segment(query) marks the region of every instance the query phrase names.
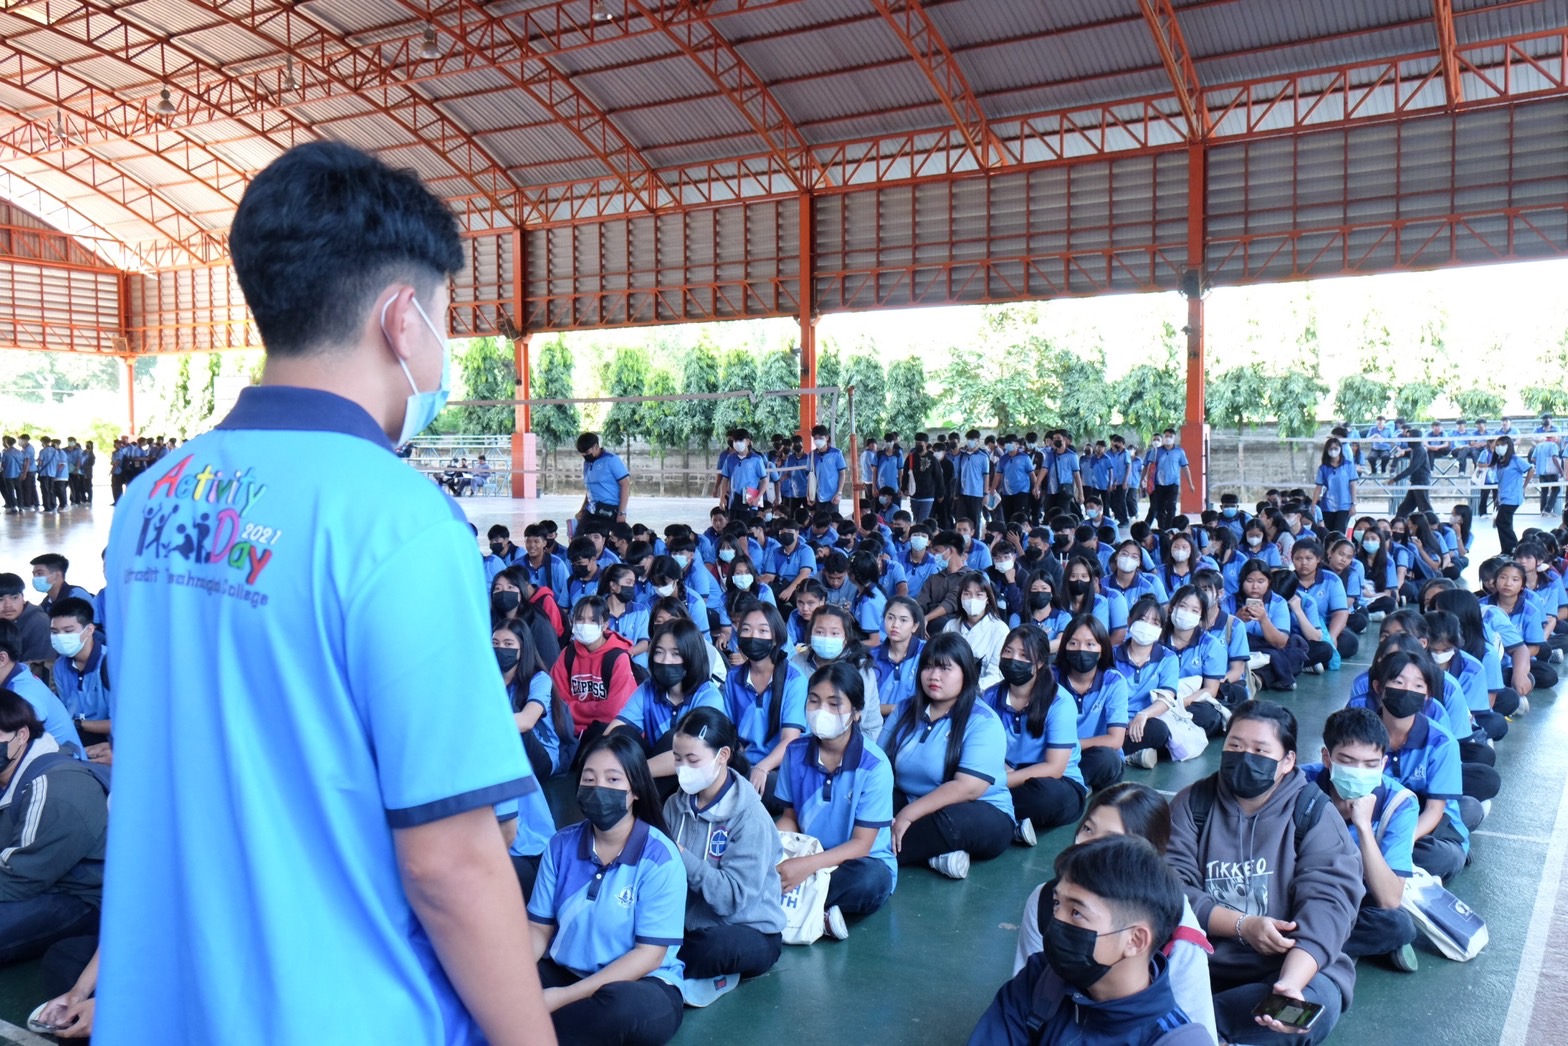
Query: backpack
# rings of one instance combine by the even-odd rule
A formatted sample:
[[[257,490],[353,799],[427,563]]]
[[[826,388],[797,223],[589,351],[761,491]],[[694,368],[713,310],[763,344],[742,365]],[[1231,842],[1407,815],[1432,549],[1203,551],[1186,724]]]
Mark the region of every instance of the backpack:
[[[1299,852],[1306,834],[1317,824],[1328,801],[1327,795],[1320,787],[1305,787],[1297,794],[1294,805],[1293,815],[1295,827],[1294,838],[1294,849]],[[1213,774],[1194,783],[1189,792],[1189,809],[1193,817],[1196,833],[1200,836],[1217,798],[1218,774]]]
[[[617,647],[607,652],[601,660],[600,669],[600,679],[607,695],[615,661],[621,656],[630,654],[627,650]],[[575,659],[575,644],[569,640],[562,652],[568,681],[571,678]],[[639,685],[649,678],[649,673],[632,659],[629,663],[635,683]]]

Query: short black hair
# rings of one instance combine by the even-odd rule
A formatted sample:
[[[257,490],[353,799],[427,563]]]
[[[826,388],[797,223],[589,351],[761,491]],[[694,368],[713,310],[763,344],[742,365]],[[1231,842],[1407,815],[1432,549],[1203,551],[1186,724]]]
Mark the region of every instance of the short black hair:
[[[0,597],[20,595],[26,593],[26,585],[21,576],[13,573],[0,573]]]
[[[1297,720],[1290,710],[1272,701],[1253,699],[1243,703],[1235,709],[1228,729],[1232,729],[1241,722],[1251,720],[1272,723],[1275,727],[1278,738],[1285,751],[1294,754],[1297,750]]]
[[[63,575],[68,571],[69,562],[64,556],[57,553],[46,553],[33,558],[30,562],[31,566],[44,568],[46,570],[57,571]]]
[[[95,615],[92,603],[84,599],[76,597],[68,597],[52,604],[49,613],[50,620],[66,617],[75,618],[83,628],[94,624]]]
[[[1369,707],[1347,707],[1336,711],[1327,718],[1323,730],[1323,745],[1330,752],[1346,743],[1360,743],[1369,745],[1383,752],[1387,751],[1390,741],[1387,730],[1379,715]]]
[[[510,532],[508,528],[502,524],[497,523],[491,526],[487,532],[487,540],[510,540]]]
[[[585,454],[592,450],[600,445],[600,438],[595,432],[585,432],[579,434],[575,442],[576,451],[580,454]]]
[[[1175,873],[1151,843],[1137,835],[1107,835],[1068,848],[1057,856],[1055,870],[1058,880],[1065,880],[1105,900],[1113,908],[1115,922],[1124,926],[1143,921],[1151,927],[1151,950],[1162,949],[1181,920],[1184,909],[1184,893]]]
[[[407,280],[427,300],[442,279],[463,269],[464,258],[457,220],[449,208],[422,184],[414,171],[394,167],[341,142],[317,141],[291,148],[260,172],[245,190],[230,227],[229,246],[234,271],[269,356],[296,357],[356,338],[380,290],[392,280]],[[429,316],[439,326],[442,317]]]
[[[28,728],[30,739],[35,739],[43,734],[44,728],[29,701],[15,692],[8,689],[0,689],[0,729],[12,733],[24,727]]]

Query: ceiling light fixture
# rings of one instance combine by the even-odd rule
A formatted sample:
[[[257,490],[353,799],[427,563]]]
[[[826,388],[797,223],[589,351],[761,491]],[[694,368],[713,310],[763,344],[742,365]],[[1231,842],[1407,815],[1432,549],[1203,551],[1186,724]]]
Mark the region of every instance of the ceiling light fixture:
[[[174,116],[177,111],[176,107],[171,99],[171,91],[167,88],[160,89],[160,100],[157,105],[155,110],[157,115],[165,118]]]
[[[294,64],[294,60],[292,56],[286,57],[286,73],[281,85],[283,91],[292,91],[296,90],[298,85],[295,77]]]
[[[57,111],[54,129],[57,138],[63,143],[70,143],[71,137],[63,120],[63,114]]]
[[[601,23],[610,23],[615,21],[616,15],[602,4],[595,3],[592,9],[591,16],[593,21]]]
[[[441,51],[437,42],[436,32],[433,26],[427,26],[424,32],[422,45],[419,52],[419,59],[424,60],[435,60],[441,58]]]

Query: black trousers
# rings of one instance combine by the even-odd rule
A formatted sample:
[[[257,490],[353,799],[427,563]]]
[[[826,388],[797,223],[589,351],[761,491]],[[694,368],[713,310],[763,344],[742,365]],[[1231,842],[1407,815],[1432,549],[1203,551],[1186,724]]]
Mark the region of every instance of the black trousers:
[[[1169,529],[1177,512],[1179,489],[1179,484],[1156,484],[1151,502],[1151,512],[1157,519],[1161,529]]]
[[[1130,734],[1124,739],[1123,753],[1131,753],[1148,749],[1163,751],[1168,747],[1170,740],[1170,732],[1168,726],[1158,719],[1152,718],[1145,723],[1142,736],[1139,741],[1132,741]]]
[[[1466,861],[1466,851],[1458,834],[1445,816],[1434,831],[1416,840],[1413,849],[1413,858],[1415,863],[1432,874],[1446,881],[1463,869]]]
[[[983,526],[984,520],[984,497],[961,495],[955,498],[955,520],[961,518],[967,518],[974,524],[978,535]]]
[[[1406,493],[1393,515],[1396,517],[1407,516],[1413,511],[1418,509],[1424,512],[1434,511],[1426,489],[1409,489]]]
[[[1369,623],[1369,611],[1364,607],[1359,607],[1350,611],[1345,630],[1358,635],[1364,633]]]
[[[1030,496],[1029,492],[1014,494],[1002,494],[1000,509],[1004,521],[1009,522],[1028,518]]]
[[[737,973],[744,977],[756,977],[768,971],[778,960],[782,951],[782,933],[764,933],[747,926],[720,924],[687,930],[684,943],[678,954],[685,967],[686,977],[696,980]]]
[[[1495,518],[1495,526],[1498,534],[1501,553],[1505,556],[1511,555],[1518,542],[1518,538],[1513,525],[1513,517],[1519,506],[1515,505],[1506,505],[1498,502]]]
[[[1401,908],[1385,909],[1364,902],[1360,908],[1353,929],[1343,945],[1344,953],[1354,959],[1366,956],[1386,955],[1414,942],[1418,933],[1412,917]]]
[[[1015,828],[1013,820],[995,806],[978,800],[949,805],[915,821],[905,833],[897,861],[902,866],[921,866],[938,855],[961,850],[967,852],[973,860],[990,860],[1005,852],[1011,844]],[[907,798],[895,790],[895,813],[908,803]]]
[[[1082,748],[1080,758],[1080,771],[1090,792],[1097,792],[1121,781],[1125,772],[1125,764],[1120,749],[1104,746]]]
[[[678,988],[654,977],[646,977],[636,981],[620,981],[602,986],[591,997],[560,1008],[551,1015],[559,1044],[643,1046],[661,1046],[672,1039],[681,1025],[683,1014],[683,998]],[[542,987],[566,987],[582,979],[547,957],[537,962]]]
[[[1350,515],[1350,511],[1344,511],[1324,512],[1324,526],[1331,534],[1344,535],[1347,531]]]
[[[826,908],[838,907],[845,916],[868,915],[881,908],[891,896],[894,886],[891,872],[881,860],[865,857],[848,861],[840,865],[830,876],[828,893],[825,902]]]
[[[1018,821],[1029,820],[1038,832],[1075,822],[1082,813],[1086,796],[1085,790],[1075,782],[1062,778],[1038,777],[1027,780],[1017,787],[1009,789]]]

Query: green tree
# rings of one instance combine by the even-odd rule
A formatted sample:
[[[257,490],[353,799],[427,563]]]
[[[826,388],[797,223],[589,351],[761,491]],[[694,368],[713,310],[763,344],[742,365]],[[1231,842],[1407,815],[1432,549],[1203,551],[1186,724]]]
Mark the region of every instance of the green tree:
[[[836,348],[829,340],[824,339],[824,344],[819,351],[817,361],[817,387],[844,387],[843,367]],[[847,407],[845,394],[841,391],[833,400],[819,399],[818,424],[835,427],[838,434],[844,434],[847,424]],[[836,408],[830,412],[830,402],[836,404]]]
[[[1080,440],[1105,432],[1110,425],[1115,403],[1112,384],[1105,379],[1105,362],[1103,350],[1095,347],[1087,356],[1068,350],[1059,350],[1054,353],[1056,363],[1048,371],[1057,377],[1054,399],[1056,404],[1055,415],[1058,424]],[[1031,421],[1044,421],[1041,416]]]
[[[764,396],[759,398],[755,412],[756,437],[760,444],[767,445],[764,441],[776,434],[787,435],[798,431],[800,399],[797,395],[784,396]],[[790,351],[776,350],[764,354],[759,367],[757,387],[759,391],[797,390],[799,386],[799,368],[794,355]]]
[[[687,397],[719,391],[720,370],[718,360],[710,344],[702,340],[686,354],[681,364],[681,390]],[[693,441],[705,450],[713,439],[716,402],[710,399],[686,399],[677,404],[677,412],[681,443],[689,446]]]
[[[682,406],[681,400],[644,403],[642,420],[646,437],[653,454],[663,461],[670,450],[684,442]],[[648,377],[645,387],[645,394],[649,396],[676,396],[679,392],[674,375],[661,367],[653,371]]]
[[[1462,416],[1470,419],[1493,418],[1500,416],[1504,408],[1504,397],[1492,390],[1479,387],[1471,387],[1451,394],[1450,398]]]
[[[1048,342],[1037,336],[1028,336],[1009,346],[992,345],[984,351],[971,346],[956,346],[950,351],[948,364],[941,373],[943,391],[939,399],[944,421],[961,431],[992,424],[1000,431],[1052,417],[1048,392],[1054,387],[1051,366],[1055,355]]]
[[[1523,387],[1519,391],[1520,400],[1534,414],[1549,413],[1556,415],[1568,414],[1568,389],[1560,385],[1541,384]]]
[[[1429,410],[1442,390],[1434,384],[1423,381],[1416,381],[1399,386],[1394,393],[1394,407],[1396,416],[1407,421],[1426,420],[1429,415]]]
[[[563,336],[558,335],[542,344],[539,365],[532,375],[532,397],[542,399],[571,399],[574,394],[572,357]],[[532,428],[546,450],[552,452],[574,440],[580,431],[580,416],[575,404],[535,406],[531,411]]]
[[[1269,381],[1260,364],[1253,363],[1228,369],[1209,380],[1205,396],[1206,416],[1211,425],[1233,428],[1237,434],[1236,447],[1237,475],[1239,484],[1245,486],[1245,467],[1244,444],[1241,438],[1244,428],[1257,424],[1266,418]]]
[[[1276,419],[1278,435],[1281,441],[1312,437],[1317,431],[1319,405],[1329,389],[1320,381],[1315,367],[1310,371],[1293,370],[1268,378],[1267,399],[1269,409]],[[1296,468],[1296,443],[1287,443],[1293,473]]]
[[[621,397],[639,397],[644,395],[651,368],[646,351],[640,347],[624,347],[616,350],[604,376],[604,385],[608,396]],[[626,444],[628,456],[632,440],[645,434],[642,403],[616,403],[611,405],[603,426],[602,441],[608,445]]]
[[[934,405],[934,398],[927,392],[924,365],[919,356],[893,362],[887,370],[887,428],[898,433],[906,445],[912,444],[914,434],[925,430],[927,421]]]
[[[1173,364],[1162,366],[1142,364],[1135,367],[1114,384],[1114,393],[1123,421],[1145,445],[1151,436],[1166,428],[1179,426],[1183,419],[1185,403],[1184,380]]]
[[[513,400],[517,395],[516,373],[513,350],[510,340],[497,337],[468,339],[455,354],[455,361],[462,375],[467,400]],[[469,435],[510,435],[515,429],[516,408],[508,406],[462,406],[453,408],[453,431]]]
[[[1340,383],[1335,395],[1333,406],[1336,416],[1352,425],[1362,424],[1384,414],[1388,406],[1390,391],[1387,384],[1375,377],[1367,374],[1347,375]]]
[[[734,391],[754,393],[758,386],[758,377],[756,363],[750,352],[743,350],[732,350],[724,356],[721,366],[719,391],[728,392]],[[750,397],[734,397],[717,401],[714,417],[714,432],[721,435],[735,428],[753,429],[755,417],[754,405]]]
[[[885,430],[886,400],[886,374],[880,360],[867,355],[859,355],[848,358],[841,383],[855,389],[854,402],[854,423],[858,435],[864,437],[874,435],[879,438]],[[841,418],[841,427],[848,429],[847,396],[844,401],[846,415]]]

